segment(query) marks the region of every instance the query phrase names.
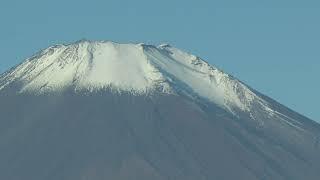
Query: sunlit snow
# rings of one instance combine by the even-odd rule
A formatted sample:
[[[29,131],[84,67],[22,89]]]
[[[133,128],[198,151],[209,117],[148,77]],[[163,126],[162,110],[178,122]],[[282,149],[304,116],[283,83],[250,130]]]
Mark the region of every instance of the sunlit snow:
[[[119,91],[129,91],[133,93],[145,93],[157,90],[166,93],[172,93],[179,91],[191,96],[195,95],[207,99],[224,108],[231,111],[235,107],[239,108],[244,111],[250,111],[252,101],[259,98],[246,86],[233,77],[210,65],[198,57],[178,49],[166,44],[156,47],[156,46],[141,44],[122,44],[109,41],[80,41],[75,43],[66,45],[58,45],[47,48],[1,77],[0,90],[14,82],[18,81],[24,83],[20,92],[34,92],[39,93],[56,91],[60,91],[74,86],[75,90],[84,89],[92,91],[103,88],[110,87],[117,89]]]

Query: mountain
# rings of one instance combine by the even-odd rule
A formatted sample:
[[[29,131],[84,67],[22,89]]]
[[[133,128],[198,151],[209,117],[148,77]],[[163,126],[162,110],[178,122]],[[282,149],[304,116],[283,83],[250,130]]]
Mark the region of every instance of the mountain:
[[[295,112],[248,86],[236,78],[209,64],[200,58],[166,44],[158,46],[142,44],[124,44],[107,41],[88,41],[84,40],[65,45],[56,45],[43,50],[0,76],[0,179],[13,180],[98,180],[102,179],[123,180],[201,180],[226,179],[261,180],[265,179],[316,180],[320,179],[320,125],[313,121]]]

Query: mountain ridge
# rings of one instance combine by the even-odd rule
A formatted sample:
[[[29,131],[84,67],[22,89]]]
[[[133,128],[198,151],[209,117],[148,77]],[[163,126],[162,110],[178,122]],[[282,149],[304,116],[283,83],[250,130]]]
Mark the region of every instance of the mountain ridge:
[[[199,180],[226,179],[261,180],[265,179],[286,180],[318,180],[320,175],[318,169],[320,165],[320,125],[264,95],[234,77],[227,74],[198,57],[168,45],[122,44],[105,41],[80,41],[66,45],[53,46],[38,53],[0,76],[0,172],[0,179],[24,180],[77,180],[81,179],[148,180]]]
[[[198,57],[182,51],[167,44],[157,46],[141,44],[123,44],[110,41],[95,41],[82,40],[66,45],[55,45],[43,50],[16,67],[6,74],[5,72],[0,78],[0,89],[4,88],[9,84],[16,81],[22,82],[23,86],[21,92],[34,90],[38,93],[49,91],[58,91],[73,84],[80,89],[86,88],[91,90],[108,87],[114,88],[117,91],[132,91],[135,93],[142,93],[159,89],[163,92],[169,93],[178,90],[186,91],[187,94],[193,94],[214,101],[215,103],[230,109],[227,104],[228,102],[232,106],[236,106],[242,110],[249,111],[249,107],[251,102],[254,98],[258,98],[249,88],[235,78],[212,66]],[[240,92],[243,97],[237,97]]]

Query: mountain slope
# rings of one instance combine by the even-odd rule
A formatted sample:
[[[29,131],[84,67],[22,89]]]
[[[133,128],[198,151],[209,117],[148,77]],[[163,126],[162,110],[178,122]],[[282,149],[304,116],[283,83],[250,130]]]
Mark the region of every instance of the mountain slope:
[[[320,163],[320,126],[316,123],[252,89],[233,77],[214,67],[197,57],[168,45],[154,46],[142,44],[122,44],[106,41],[99,42],[87,41],[80,41],[69,45],[58,45],[46,49],[0,76],[0,179],[25,179],[29,180],[58,179],[62,180],[79,179],[157,179],[161,180],[174,179],[298,179],[318,179]]]

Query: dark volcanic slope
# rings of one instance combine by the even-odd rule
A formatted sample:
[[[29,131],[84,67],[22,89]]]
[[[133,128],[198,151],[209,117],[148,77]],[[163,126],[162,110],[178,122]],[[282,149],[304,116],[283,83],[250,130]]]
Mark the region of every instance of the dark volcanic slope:
[[[127,179],[148,180],[162,180],[173,179],[178,180],[219,179],[288,179],[292,180],[311,179],[317,180],[320,175],[319,168],[320,162],[319,149],[319,126],[307,119],[298,119],[305,124],[305,132],[301,132],[276,119],[272,120],[264,119],[265,123],[263,127],[249,119],[236,118],[214,105],[197,103],[181,96],[165,95],[161,94],[150,96],[135,96],[128,94],[114,94],[106,92],[102,92],[86,95],[68,93],[57,95],[16,95],[0,94],[0,112],[1,116],[0,127],[0,179],[13,180],[71,180],[88,179],[93,180],[104,179],[123,180]]]

